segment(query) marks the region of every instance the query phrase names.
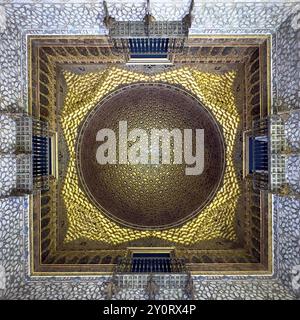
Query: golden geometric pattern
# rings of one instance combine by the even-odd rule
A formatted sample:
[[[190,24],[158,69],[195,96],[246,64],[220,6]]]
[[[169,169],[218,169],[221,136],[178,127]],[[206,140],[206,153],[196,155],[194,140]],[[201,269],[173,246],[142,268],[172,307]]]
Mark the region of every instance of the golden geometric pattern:
[[[233,90],[233,82],[236,75],[234,71],[222,74],[205,73],[189,67],[184,67],[154,75],[147,75],[115,67],[111,67],[101,72],[91,73],[81,75],[65,72],[65,77],[68,89],[61,115],[60,122],[68,148],[70,158],[62,188],[62,194],[68,218],[68,229],[64,242],[68,242],[78,239],[83,239],[99,241],[114,245],[147,237],[155,237],[180,244],[191,245],[204,240],[210,240],[220,238],[231,240],[236,240],[235,227],[235,217],[237,201],[240,194],[240,188],[234,166],[234,145],[240,118],[235,103],[235,98]],[[76,166],[76,143],[78,128],[88,112],[98,104],[104,96],[115,90],[118,86],[131,84],[136,82],[156,82],[180,85],[185,89],[193,94],[210,110],[222,127],[226,146],[226,165],[223,184],[216,194],[212,202],[198,216],[179,227],[158,231],[143,231],[121,226],[109,219],[90,202],[84,192],[80,189]]]

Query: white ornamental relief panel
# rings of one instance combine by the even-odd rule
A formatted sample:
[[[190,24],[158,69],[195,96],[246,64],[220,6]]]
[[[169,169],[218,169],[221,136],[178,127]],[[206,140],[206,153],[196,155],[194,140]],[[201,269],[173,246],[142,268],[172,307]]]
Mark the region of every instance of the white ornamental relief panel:
[[[0,35],[6,28],[6,15],[5,8],[4,6],[0,6]]]
[[[300,293],[300,265],[297,265],[292,268],[292,287],[299,295]]]
[[[297,13],[292,20],[291,24],[291,28],[292,27],[294,31],[298,31],[300,28],[300,13]]]
[[[6,288],[5,284],[6,280],[5,271],[4,267],[1,264],[0,266],[0,290],[5,290],[5,286]]]

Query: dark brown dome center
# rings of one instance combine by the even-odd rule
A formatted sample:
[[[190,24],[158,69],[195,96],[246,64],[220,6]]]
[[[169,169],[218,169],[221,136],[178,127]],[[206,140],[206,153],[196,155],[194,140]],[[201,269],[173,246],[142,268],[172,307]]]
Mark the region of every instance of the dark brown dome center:
[[[121,89],[114,92],[100,102],[89,114],[83,123],[77,143],[78,153],[78,167],[81,185],[89,198],[106,216],[123,225],[140,229],[162,229],[176,226],[201,213],[202,209],[212,200],[222,180],[224,169],[224,146],[223,137],[216,121],[210,113],[199,101],[183,90],[169,85],[159,84],[136,84]],[[119,121],[127,121],[128,134],[134,129],[142,129],[148,134],[149,152],[151,152],[151,129],[168,130],[179,129],[182,134],[182,141],[184,145],[184,129],[193,129],[192,142],[194,156],[196,150],[195,135],[196,129],[204,129],[204,171],[198,175],[186,175],[186,168],[195,166],[186,164],[183,153],[182,158],[182,164],[161,164],[162,154],[159,155],[160,163],[151,165],[151,155],[149,155],[149,164],[119,164]],[[116,135],[116,164],[99,164],[96,158],[97,151],[102,142],[96,141],[97,132],[105,128],[111,129]],[[174,160],[174,149],[175,139],[170,139],[171,160]],[[131,141],[127,145],[129,149],[137,141]]]

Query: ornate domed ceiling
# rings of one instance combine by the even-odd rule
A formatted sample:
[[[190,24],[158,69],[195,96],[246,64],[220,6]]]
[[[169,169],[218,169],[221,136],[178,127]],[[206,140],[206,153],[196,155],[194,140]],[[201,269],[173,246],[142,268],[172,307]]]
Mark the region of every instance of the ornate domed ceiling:
[[[111,274],[120,258],[129,254],[133,247],[172,248],[176,257],[182,257],[191,273],[202,277],[194,277],[195,299],[296,299],[299,288],[299,201],[298,158],[294,156],[299,153],[299,50],[299,6],[297,1],[241,1],[229,3],[220,1],[195,1],[194,18],[186,45],[174,55],[173,65],[158,66],[126,65],[128,56],[115,50],[109,41],[104,23],[108,14],[118,22],[141,21],[145,15],[146,1],[107,1],[108,9],[99,1],[61,1],[3,0],[0,6],[0,49],[1,55],[0,98],[1,120],[5,125],[5,133],[1,142],[1,242],[3,254],[0,266],[0,299],[107,299],[106,275]],[[123,225],[93,204],[88,198],[77,170],[76,144],[80,127],[86,117],[102,99],[124,85],[147,81],[180,85],[198,98],[211,112],[221,127],[226,146],[225,155],[226,165],[222,183],[213,200],[202,209],[200,214],[179,225],[161,230],[140,230],[124,220]],[[284,122],[285,132],[269,130],[270,137],[287,145],[271,154],[269,172],[271,190],[264,190],[245,174],[247,162],[243,133],[253,130],[253,121],[276,115]],[[51,174],[48,188],[23,197],[32,178],[31,153],[19,148],[17,125],[22,113],[48,124],[51,135]],[[158,22],[184,18],[187,11],[187,1],[153,1],[151,12]],[[140,289],[121,290],[113,299],[144,299]],[[158,299],[177,299],[182,296],[175,290],[164,290],[159,293]],[[286,180],[283,192],[271,194],[273,180],[279,185]],[[31,131],[23,137],[31,138]]]
[[[178,225],[197,215],[213,198],[219,186],[223,176],[225,161],[223,136],[215,119],[201,103],[185,91],[169,85],[148,83],[129,86],[116,91],[111,94],[93,109],[85,119],[78,144],[79,154],[78,165],[82,186],[93,203],[106,215],[121,224],[141,229],[162,229]],[[128,133],[134,129],[144,129],[149,138],[143,147],[147,149],[149,145],[148,163],[133,164],[126,160],[127,164],[110,164],[100,165],[95,158],[100,142],[96,141],[97,132],[101,129],[108,128],[118,134],[120,121],[127,121]],[[184,158],[181,164],[174,164],[175,139],[167,140],[171,153],[171,164],[162,163],[161,158],[158,164],[151,164],[150,148],[153,148],[151,129],[156,129],[160,131],[155,134],[158,139],[162,139],[161,130],[168,130],[179,129],[182,134],[182,140],[180,146],[183,152],[182,144],[187,142],[183,133],[185,129],[193,129],[193,151],[204,152],[204,170],[194,175],[187,175],[186,167],[195,167],[186,164]],[[195,135],[196,129],[204,129],[204,148],[199,150],[199,140],[196,147]],[[128,141],[127,147],[136,141]],[[121,143],[117,134],[117,145]],[[117,148],[117,161],[120,156]]]
[[[187,51],[177,55],[173,66],[156,66],[147,68],[125,65],[124,58],[111,50],[104,37],[84,38],[54,40],[32,37],[32,70],[39,70],[30,75],[31,88],[38,88],[38,93],[30,95],[33,114],[48,122],[50,129],[56,132],[58,158],[57,179],[50,180],[50,189],[34,202],[34,212],[41,212],[32,221],[35,237],[34,248],[36,255],[33,264],[34,272],[110,272],[119,257],[126,256],[128,248],[137,247],[176,248],[176,256],[185,258],[192,271],[207,272],[265,270],[268,266],[267,238],[269,234],[257,208],[246,200],[247,193],[252,192],[251,181],[242,180],[243,169],[242,158],[242,128],[249,128],[262,100],[265,111],[267,105],[265,96],[260,97],[257,77],[260,67],[263,74],[267,74],[265,64],[258,64],[267,48],[265,38],[254,39],[246,38],[237,39],[225,38],[215,39],[213,44],[200,37],[190,39],[192,46]],[[182,164],[132,165],[116,163],[104,166],[96,162],[96,152],[103,141],[96,141],[97,132],[107,127],[116,131],[116,149],[118,153],[118,120],[127,121],[129,135],[134,128],[144,129],[150,140],[149,130],[153,128],[170,130],[174,128],[185,129],[204,129],[204,170],[201,175],[186,176],[184,170],[195,166],[186,164],[185,159]],[[265,228],[262,236],[256,231]],[[129,141],[128,148],[136,144]]]

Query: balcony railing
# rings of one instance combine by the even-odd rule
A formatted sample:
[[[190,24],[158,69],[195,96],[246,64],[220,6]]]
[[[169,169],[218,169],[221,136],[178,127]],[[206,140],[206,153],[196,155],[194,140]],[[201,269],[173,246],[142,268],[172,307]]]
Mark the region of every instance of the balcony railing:
[[[125,258],[121,259],[116,268],[116,273],[186,273],[186,267],[183,259],[166,257],[159,258],[153,257],[138,257],[134,258]]]
[[[189,29],[187,24],[181,21],[154,21],[147,26],[144,21],[114,21],[110,27],[110,38],[119,38],[150,37],[155,37],[159,38],[163,37],[180,38],[187,37]]]
[[[108,299],[111,299],[112,295],[119,290],[126,289],[126,290],[133,289],[145,290],[146,296],[150,299],[155,299],[161,289],[171,290],[175,290],[185,299],[193,299],[194,291],[193,280],[190,273],[186,268],[184,259],[167,257],[132,257],[128,258],[123,258],[119,261],[113,274],[112,278],[107,287]]]

